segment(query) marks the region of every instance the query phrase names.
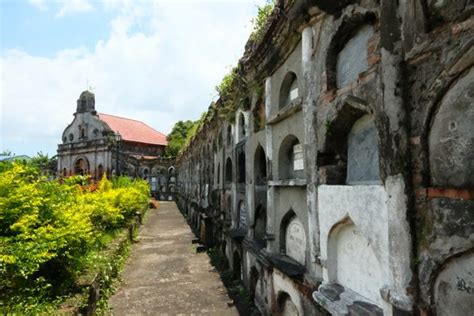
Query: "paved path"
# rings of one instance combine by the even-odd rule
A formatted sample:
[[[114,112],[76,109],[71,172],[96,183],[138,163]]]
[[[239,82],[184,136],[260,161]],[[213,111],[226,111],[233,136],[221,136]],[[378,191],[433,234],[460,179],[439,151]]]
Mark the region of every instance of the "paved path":
[[[229,298],[217,272],[215,272],[206,253],[196,254],[191,242],[194,236],[186,222],[174,203],[161,201],[159,209],[149,211],[146,221],[139,233],[139,242],[133,245],[129,260],[122,274],[124,282],[114,296],[110,300],[114,315],[167,315],[183,314],[206,315],[239,315],[235,307],[228,307]]]

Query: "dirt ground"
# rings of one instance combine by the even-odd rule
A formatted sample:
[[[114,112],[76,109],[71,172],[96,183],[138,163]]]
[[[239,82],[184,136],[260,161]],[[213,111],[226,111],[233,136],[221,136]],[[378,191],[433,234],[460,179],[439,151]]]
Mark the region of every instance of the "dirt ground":
[[[226,304],[232,300],[227,295],[226,290],[218,274],[212,266],[206,253],[196,253],[192,240],[194,236],[186,222],[173,202],[161,202],[158,209],[150,211],[144,225],[140,230],[138,238],[139,242],[133,245],[130,257],[122,274],[123,282],[121,286],[109,300],[114,315],[173,315],[177,314],[210,315],[238,315],[237,309]]]

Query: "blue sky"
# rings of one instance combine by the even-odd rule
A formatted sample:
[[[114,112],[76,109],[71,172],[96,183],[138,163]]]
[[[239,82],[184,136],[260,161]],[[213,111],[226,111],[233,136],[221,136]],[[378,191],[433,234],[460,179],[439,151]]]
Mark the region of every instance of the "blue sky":
[[[96,109],[101,112],[125,116],[141,120],[167,134],[177,120],[197,119],[201,112],[205,111],[216,94],[214,88],[242,55],[245,43],[251,30],[251,18],[256,14],[257,6],[263,4],[266,0],[206,0],[104,0],[100,1],[82,0],[57,1],[39,0],[0,0],[1,25],[0,36],[1,61],[0,112],[0,151],[8,149],[17,154],[35,155],[39,151],[54,155],[63,129],[72,121],[78,95],[90,86],[96,95]]]

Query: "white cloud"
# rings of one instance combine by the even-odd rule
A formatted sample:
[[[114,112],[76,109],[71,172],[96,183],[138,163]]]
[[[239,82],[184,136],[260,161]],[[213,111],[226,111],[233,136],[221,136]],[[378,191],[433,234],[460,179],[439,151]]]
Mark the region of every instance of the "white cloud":
[[[47,8],[46,1],[44,0],[29,0],[29,3],[33,6],[42,11],[43,11],[47,10],[48,6]]]
[[[77,48],[60,50],[53,58],[36,57],[24,51],[14,50],[7,51],[0,60],[2,65],[1,120],[0,150],[8,147],[16,153],[34,154],[39,150],[53,155],[63,130],[72,120],[79,94],[88,87],[87,83],[95,88],[97,111],[139,119],[167,134],[177,120],[196,119],[208,106],[215,94],[214,89],[231,65],[235,65],[242,52],[250,30],[251,6],[245,6],[232,2],[221,3],[211,2],[201,5],[191,5],[184,3],[165,2],[149,3],[147,7],[135,7],[127,1],[127,10],[117,9],[118,15],[110,23],[112,31],[108,39],[97,43],[93,48]]]
[[[65,0],[67,1],[63,1],[61,6],[55,17],[62,17],[68,14],[79,13],[87,12],[92,10],[95,8],[86,0]]]

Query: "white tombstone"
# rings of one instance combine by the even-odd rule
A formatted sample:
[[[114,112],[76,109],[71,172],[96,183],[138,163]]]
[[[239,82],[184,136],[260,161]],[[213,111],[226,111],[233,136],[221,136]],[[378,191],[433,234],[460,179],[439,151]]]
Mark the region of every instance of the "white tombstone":
[[[294,217],[290,222],[287,227],[286,234],[286,254],[298,262],[304,265],[305,263],[305,259],[306,239],[304,227],[298,218]]]

